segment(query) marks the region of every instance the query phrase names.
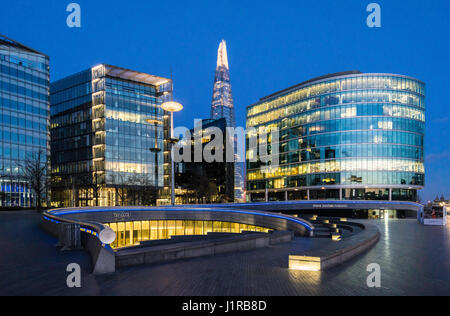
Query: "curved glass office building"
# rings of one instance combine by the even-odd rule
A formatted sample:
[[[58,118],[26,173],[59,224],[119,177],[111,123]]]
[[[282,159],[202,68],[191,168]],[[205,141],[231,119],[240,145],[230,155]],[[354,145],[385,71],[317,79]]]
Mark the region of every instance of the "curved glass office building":
[[[400,200],[417,201],[417,192],[424,184],[425,83],[407,76],[391,74],[365,73],[351,71],[324,76],[313,79],[268,96],[247,108],[247,128],[279,129],[279,141],[269,145],[279,148],[279,164],[264,170],[258,153],[251,150],[247,151],[247,188],[250,201],[305,200]],[[250,162],[248,157],[258,157],[255,162]]]

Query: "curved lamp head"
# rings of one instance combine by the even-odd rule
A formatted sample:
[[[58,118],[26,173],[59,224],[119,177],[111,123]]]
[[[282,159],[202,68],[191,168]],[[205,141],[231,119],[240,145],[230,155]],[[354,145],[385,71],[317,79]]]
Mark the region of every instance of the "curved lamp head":
[[[150,124],[158,125],[162,125],[164,123],[158,120],[152,119],[147,119],[146,122]]]
[[[169,112],[178,112],[182,110],[183,108],[183,107],[180,103],[172,101],[168,101],[170,102],[166,102],[161,105],[162,109]]]

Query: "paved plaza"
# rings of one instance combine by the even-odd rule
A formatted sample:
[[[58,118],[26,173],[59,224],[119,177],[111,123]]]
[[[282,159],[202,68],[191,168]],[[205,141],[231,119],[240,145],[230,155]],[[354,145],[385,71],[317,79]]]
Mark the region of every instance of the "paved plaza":
[[[450,223],[445,227],[426,227],[413,220],[369,221],[380,229],[381,240],[367,252],[336,268],[322,272],[288,271],[288,255],[322,246],[331,241],[324,239],[296,238],[294,242],[271,246],[267,248],[159,264],[119,269],[115,274],[98,276],[91,275],[90,256],[84,251],[61,252],[55,247],[57,240],[41,231],[38,226],[40,218],[35,212],[2,212],[0,218],[0,295],[178,295],[182,296],[215,295],[223,296],[320,295],[450,295]],[[82,268],[82,289],[69,289],[66,285],[66,266],[70,263],[79,263]],[[366,270],[369,263],[378,263],[381,267],[381,288],[373,289],[367,287],[366,279],[369,274]]]

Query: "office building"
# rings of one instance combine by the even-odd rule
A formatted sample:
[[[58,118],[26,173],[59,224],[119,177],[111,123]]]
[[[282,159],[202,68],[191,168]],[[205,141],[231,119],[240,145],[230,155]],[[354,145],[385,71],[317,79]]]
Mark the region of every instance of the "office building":
[[[49,57],[42,53],[0,34],[0,207],[33,207],[36,203],[35,195],[28,182],[23,176],[24,165],[39,155],[44,165],[50,153],[49,140]],[[41,198],[46,201],[47,196]]]
[[[216,120],[206,119],[201,121],[201,128],[194,129],[190,130],[191,139],[182,139],[180,145],[183,145],[185,141],[189,144],[191,156],[190,161],[177,163],[176,172],[176,200],[177,204],[228,203],[234,201],[234,163],[226,161],[227,142],[225,137],[226,133],[227,122],[225,118]],[[216,138],[213,132],[213,128],[223,136],[221,149],[217,148],[213,150],[221,150],[223,153],[218,161],[209,162],[205,161],[205,157],[202,154],[202,161],[196,163],[194,152],[194,145],[196,137],[195,132],[202,134],[196,138],[202,143],[202,150]],[[188,148],[183,147],[180,151]]]
[[[279,142],[271,144],[279,149],[279,165],[264,169],[257,151],[251,149],[247,153],[247,188],[250,201],[321,200],[358,200],[417,201],[417,191],[424,188],[425,83],[404,75],[372,73],[362,73],[358,71],[350,71],[315,78],[267,96],[247,108],[247,128],[279,129]]]
[[[167,140],[169,136],[170,124],[169,116],[160,105],[172,95],[172,81],[165,78],[110,65],[102,64],[52,83],[51,88],[52,184],[52,203],[56,206],[100,206],[123,205],[152,205],[169,203],[170,189],[170,155]]]

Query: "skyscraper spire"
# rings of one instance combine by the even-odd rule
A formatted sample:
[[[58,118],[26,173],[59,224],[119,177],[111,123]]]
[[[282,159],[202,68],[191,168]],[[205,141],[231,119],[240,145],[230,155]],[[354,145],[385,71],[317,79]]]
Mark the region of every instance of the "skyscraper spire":
[[[231,86],[228,60],[226,44],[225,40],[222,40],[219,46],[217,60],[217,66],[216,70],[211,109],[211,118],[214,119],[225,118],[229,127],[235,127],[235,119],[233,99]]]
[[[222,40],[219,46],[218,52],[217,67],[217,68],[222,67],[226,67],[224,68],[229,69],[227,51],[226,44],[226,40]]]
[[[222,40],[218,49],[217,63],[211,108],[211,118],[216,119],[225,118],[228,127],[236,127],[234,105],[231,86],[226,41]],[[235,138],[234,145],[235,143],[235,155],[236,161],[234,164],[234,184],[235,188],[234,193],[234,200],[237,202],[242,202],[244,197],[244,173],[245,165],[240,161],[238,152],[237,151],[237,146],[241,145],[243,149],[244,144],[238,144]]]

